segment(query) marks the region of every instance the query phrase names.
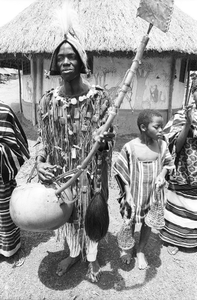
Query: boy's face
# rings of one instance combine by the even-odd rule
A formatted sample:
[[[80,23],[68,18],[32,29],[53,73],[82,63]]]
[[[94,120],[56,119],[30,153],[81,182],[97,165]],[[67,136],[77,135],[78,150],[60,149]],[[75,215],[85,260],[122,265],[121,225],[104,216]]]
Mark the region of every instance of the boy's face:
[[[80,76],[81,62],[80,58],[78,54],[74,49],[69,43],[64,43],[60,48],[58,53],[57,56],[57,65],[60,71],[61,77],[62,75],[63,80],[67,81],[71,81],[72,80],[78,76]]]
[[[146,129],[145,133],[146,135],[154,140],[157,140],[162,138],[163,136],[163,118],[158,116],[153,116],[152,119],[153,120],[149,123],[147,128]]]

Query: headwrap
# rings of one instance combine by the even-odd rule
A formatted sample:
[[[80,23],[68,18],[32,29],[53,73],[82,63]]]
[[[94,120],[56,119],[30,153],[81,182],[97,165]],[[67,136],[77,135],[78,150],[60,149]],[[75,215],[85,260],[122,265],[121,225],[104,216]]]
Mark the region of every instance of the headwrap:
[[[68,43],[75,49],[79,56],[81,60],[82,64],[81,73],[83,73],[87,74],[89,71],[87,65],[87,56],[86,52],[82,43],[82,35],[81,30],[77,29],[79,28],[78,19],[76,12],[70,7],[69,3],[65,3],[62,8],[61,10],[57,11],[57,18],[56,22],[61,29],[63,33],[63,39],[60,43],[56,48],[53,53],[50,66],[50,75],[60,75],[60,73],[57,66],[57,55],[61,46],[65,43],[67,42]],[[79,37],[80,35],[81,39]]]
[[[87,56],[85,51],[77,38],[73,37],[72,35],[68,35],[67,38],[62,41],[57,47],[53,53],[51,61],[50,70],[50,75],[60,75],[60,72],[57,66],[57,55],[61,46],[65,43],[67,42],[68,43],[75,49],[79,56],[81,60],[82,64],[81,73],[87,74],[88,73],[87,60]]]

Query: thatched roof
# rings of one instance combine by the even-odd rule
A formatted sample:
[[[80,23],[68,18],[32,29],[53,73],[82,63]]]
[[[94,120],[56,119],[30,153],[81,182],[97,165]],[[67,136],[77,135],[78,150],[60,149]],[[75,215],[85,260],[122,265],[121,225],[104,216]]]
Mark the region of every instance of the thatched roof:
[[[79,18],[86,37],[86,50],[89,52],[109,53],[135,52],[142,38],[146,33],[148,28],[148,23],[136,15],[140,0],[72,0],[79,14]],[[0,28],[0,54],[9,53],[52,53],[57,44],[62,40],[62,35],[58,28],[54,26],[54,11],[61,6],[63,0],[37,0],[19,14],[10,22]],[[166,34],[155,27],[154,26],[150,34],[150,40],[147,47],[148,51],[166,52],[173,51],[184,54],[197,54],[197,21],[194,20],[175,6],[169,30]]]

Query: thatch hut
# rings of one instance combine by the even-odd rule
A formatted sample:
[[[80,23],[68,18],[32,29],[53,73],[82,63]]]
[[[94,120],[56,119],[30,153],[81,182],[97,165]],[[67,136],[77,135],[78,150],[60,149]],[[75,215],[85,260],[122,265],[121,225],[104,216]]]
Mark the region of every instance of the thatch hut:
[[[166,34],[154,26],[150,34],[150,39],[141,64],[131,88],[127,94],[121,107],[119,118],[119,133],[136,132],[136,116],[140,110],[147,107],[159,109],[163,114],[166,120],[171,116],[173,110],[180,108],[188,95],[188,89],[185,89],[190,69],[194,70],[197,56],[197,22],[183,12],[175,6],[169,30]],[[85,44],[89,59],[89,64],[92,70],[90,81],[105,87],[114,98],[118,91],[121,86],[126,70],[130,67],[133,57],[142,38],[147,33],[148,23],[136,16],[140,0],[72,0],[73,5],[78,12],[80,21],[85,37]],[[62,39],[62,32],[54,25],[54,11],[62,5],[63,0],[37,0],[24,10],[10,22],[0,29],[0,60],[1,64],[13,62],[23,69],[22,84],[22,92],[23,110],[26,117],[36,123],[36,106],[39,99],[45,91],[57,85],[59,79],[55,77],[46,78],[45,73],[49,68],[50,58],[53,50]]]

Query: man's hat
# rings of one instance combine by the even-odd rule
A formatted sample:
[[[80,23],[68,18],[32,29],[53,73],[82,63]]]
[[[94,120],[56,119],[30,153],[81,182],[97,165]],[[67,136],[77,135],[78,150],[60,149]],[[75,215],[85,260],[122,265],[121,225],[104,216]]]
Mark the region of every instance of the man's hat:
[[[68,43],[75,49],[79,56],[81,60],[82,64],[81,73],[88,74],[89,72],[87,65],[87,55],[82,43],[79,38],[80,35],[81,37],[81,32],[79,29],[78,18],[76,13],[70,6],[68,2],[63,5],[63,6],[61,10],[57,11],[57,15],[56,13],[57,18],[56,22],[63,32],[64,37],[61,43],[57,46],[52,55],[50,67],[50,75],[60,75],[60,72],[57,66],[57,55],[61,46],[65,43]]]
[[[84,49],[78,40],[70,35],[69,35],[58,45],[53,53],[51,60],[50,69],[50,75],[60,75],[60,72],[57,66],[57,55],[62,44],[66,43],[66,42],[70,44],[76,51],[78,54],[81,60],[82,64],[81,73],[87,74],[89,71],[87,65],[87,55]]]

